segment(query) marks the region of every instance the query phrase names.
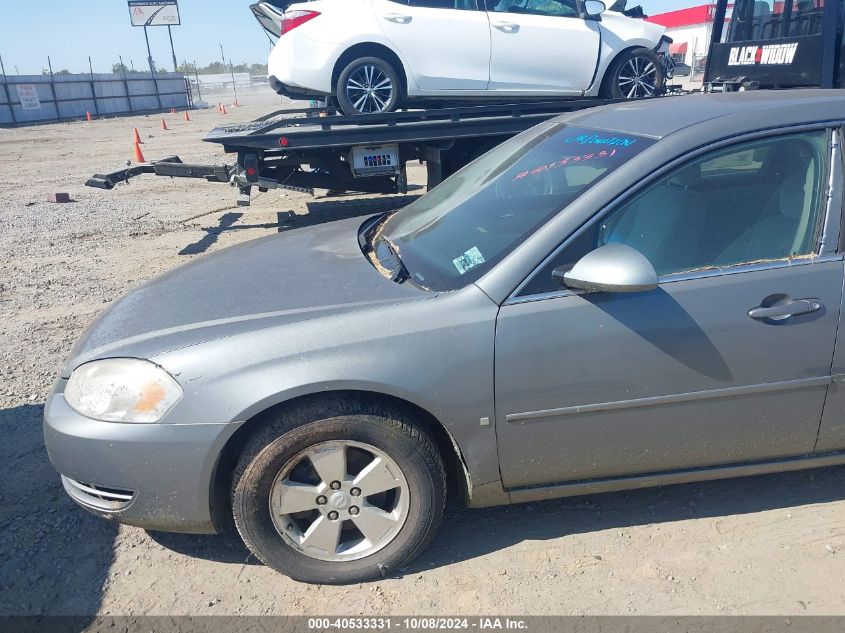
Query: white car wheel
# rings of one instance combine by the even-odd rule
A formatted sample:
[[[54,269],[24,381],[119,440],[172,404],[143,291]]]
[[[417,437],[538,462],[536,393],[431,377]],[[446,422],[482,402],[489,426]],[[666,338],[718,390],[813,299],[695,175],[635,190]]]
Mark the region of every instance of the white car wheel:
[[[603,90],[604,96],[616,99],[634,99],[655,96],[662,91],[665,80],[661,62],[657,55],[652,51],[645,48],[637,48],[623,53],[612,63],[606,75]]]
[[[392,65],[381,59],[372,56],[355,60],[345,67],[339,76],[336,88],[337,99],[341,110],[347,115],[389,112],[397,109],[401,85],[399,77]]]

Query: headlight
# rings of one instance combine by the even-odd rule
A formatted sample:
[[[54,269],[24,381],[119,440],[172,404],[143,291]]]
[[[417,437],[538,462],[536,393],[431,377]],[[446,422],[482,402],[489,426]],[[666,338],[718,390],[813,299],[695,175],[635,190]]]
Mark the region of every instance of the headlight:
[[[83,364],[73,371],[65,388],[64,396],[69,405],[83,416],[104,421],[135,423],[154,423],[160,420],[164,415],[182,396],[182,389],[172,376],[151,362],[135,359],[106,359]]]

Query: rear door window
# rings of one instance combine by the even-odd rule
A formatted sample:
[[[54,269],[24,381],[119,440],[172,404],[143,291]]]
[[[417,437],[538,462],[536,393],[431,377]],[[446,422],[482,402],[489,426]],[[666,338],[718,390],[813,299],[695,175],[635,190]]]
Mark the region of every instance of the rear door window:
[[[391,0],[400,4],[404,4],[409,6],[425,8],[432,8],[477,11],[478,7],[476,0]]]

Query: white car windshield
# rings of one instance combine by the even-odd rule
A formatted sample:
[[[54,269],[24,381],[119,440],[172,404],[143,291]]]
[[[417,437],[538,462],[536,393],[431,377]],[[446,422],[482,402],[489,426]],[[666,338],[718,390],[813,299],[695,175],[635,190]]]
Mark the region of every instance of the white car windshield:
[[[571,126],[560,123],[546,123],[511,139],[481,157],[447,179],[430,192],[390,217],[382,225],[373,240],[377,256],[384,250],[399,258],[407,276],[413,283],[432,290],[454,290],[475,281],[551,218],[605,176],[653,143],[652,139],[621,133]]]

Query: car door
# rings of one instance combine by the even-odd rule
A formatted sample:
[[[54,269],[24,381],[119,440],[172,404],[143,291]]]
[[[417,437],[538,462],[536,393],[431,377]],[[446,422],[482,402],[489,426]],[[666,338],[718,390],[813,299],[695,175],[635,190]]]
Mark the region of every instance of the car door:
[[[544,92],[572,95],[581,95],[592,84],[597,65],[601,41],[598,21],[582,19],[577,0],[486,0],[490,26],[491,47],[490,64],[490,90]]]
[[[843,284],[843,262],[834,245],[821,247],[829,202],[825,194],[830,159],[829,130],[821,129],[742,142],[700,155],[658,179],[582,229],[565,244],[501,307],[496,330],[495,359],[496,428],[503,481],[507,489],[766,460],[813,453],[830,374]],[[635,293],[580,293],[553,284],[551,270],[571,267],[584,254],[609,243],[622,243],[641,251],[654,266],[660,277],[657,290]],[[727,204],[724,191],[739,196],[745,190],[742,208]],[[826,221],[830,234],[838,234],[838,213]]]
[[[420,91],[486,90],[489,79],[490,37],[488,20],[484,11],[479,10],[475,0],[374,0],[373,6],[377,20],[383,32],[409,65],[412,81]]]

